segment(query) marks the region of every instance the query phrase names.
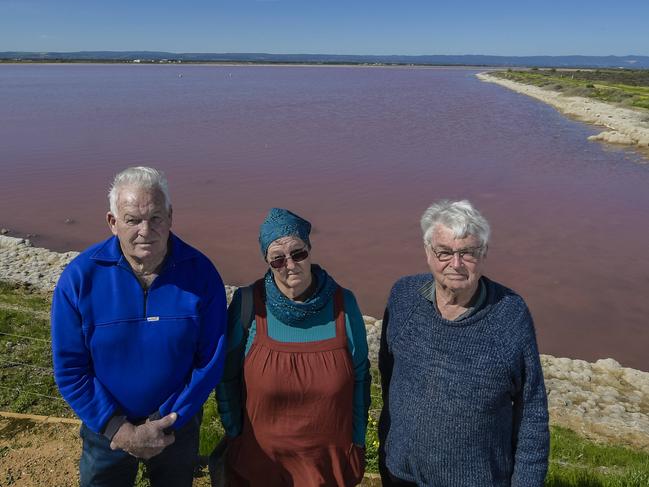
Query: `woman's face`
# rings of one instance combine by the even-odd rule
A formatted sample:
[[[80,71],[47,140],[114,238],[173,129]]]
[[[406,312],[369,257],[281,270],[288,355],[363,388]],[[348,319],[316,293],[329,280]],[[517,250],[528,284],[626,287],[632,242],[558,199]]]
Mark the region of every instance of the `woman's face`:
[[[278,265],[283,258],[283,264],[277,268],[270,266],[276,285],[284,295],[291,299],[298,297],[306,291],[312,282],[310,248],[298,237],[288,236],[276,240],[271,243],[268,248],[266,259],[269,264],[274,260]],[[305,257],[301,250],[306,250],[309,254]]]

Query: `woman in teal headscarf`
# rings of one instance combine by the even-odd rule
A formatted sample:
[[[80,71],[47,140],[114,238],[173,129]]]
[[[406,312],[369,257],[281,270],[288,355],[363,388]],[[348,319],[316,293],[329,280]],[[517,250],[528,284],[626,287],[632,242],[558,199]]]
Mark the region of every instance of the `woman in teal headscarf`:
[[[261,226],[259,240],[262,254],[269,268],[264,277],[251,286],[236,291],[229,309],[228,352],[223,380],[217,388],[218,407],[228,440],[227,464],[231,486],[351,486],[360,483],[364,470],[364,448],[370,385],[368,352],[364,322],[353,294],[339,286],[325,270],[311,262],[310,223],[288,210],[272,208]]]

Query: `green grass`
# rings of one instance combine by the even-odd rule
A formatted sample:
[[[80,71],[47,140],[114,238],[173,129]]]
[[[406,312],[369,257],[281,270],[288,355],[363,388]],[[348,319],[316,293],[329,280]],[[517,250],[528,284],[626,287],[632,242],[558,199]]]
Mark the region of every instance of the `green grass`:
[[[50,300],[48,296],[35,294],[0,283],[0,410],[16,412],[67,417],[74,417],[74,413],[60,397],[53,378],[51,353],[49,316]]]
[[[372,369],[371,374],[372,379],[371,386],[371,404],[369,412],[368,425],[366,436],[366,468],[368,472],[378,473],[378,449],[379,445],[378,436],[378,422],[382,406],[382,396],[381,391],[380,376],[377,369]]]
[[[49,321],[47,317],[50,305],[49,297],[31,293],[0,283],[0,333],[37,338],[41,340],[34,340],[0,334],[0,410],[15,412],[73,417],[73,413],[59,396],[51,376],[51,356],[49,348]],[[551,446],[550,467],[546,481],[546,487],[649,487],[649,454],[618,446],[601,445],[584,439],[568,429],[553,427],[551,431]],[[378,448],[377,425],[382,404],[378,370],[372,370],[371,403],[368,432],[366,438],[367,472],[378,472]],[[213,394],[203,407],[203,421],[200,434],[200,454],[206,457],[223,435]],[[137,487],[144,487],[148,485],[145,472],[140,471]],[[33,364],[43,369],[18,365],[13,365],[8,362]],[[51,396],[59,399],[51,399],[44,396]]]
[[[211,393],[203,408],[203,419],[201,424],[199,454],[203,456],[208,456],[213,449],[224,435],[224,431],[219,418],[214,393]]]
[[[645,487],[649,486],[649,454],[618,446],[601,445],[585,440],[572,431],[563,428],[553,427],[551,431],[551,447],[550,466],[546,481],[546,486],[555,487]]]
[[[557,91],[569,96],[579,96],[593,98],[604,102],[644,109],[649,109],[649,71],[619,70],[542,70],[534,69],[529,71],[519,71],[511,70],[489,73],[498,77]]]

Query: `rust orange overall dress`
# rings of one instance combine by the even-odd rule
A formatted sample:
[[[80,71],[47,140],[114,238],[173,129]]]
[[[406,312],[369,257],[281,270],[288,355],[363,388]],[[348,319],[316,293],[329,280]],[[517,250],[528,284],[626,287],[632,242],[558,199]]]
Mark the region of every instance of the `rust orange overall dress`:
[[[268,336],[263,281],[256,283],[254,292],[256,332],[252,345],[244,361],[245,405],[242,434],[232,440],[228,454],[231,485],[237,487],[267,487],[294,486],[298,487],[335,486],[345,487],[357,485],[362,478],[362,453],[352,443],[352,418],[354,375],[351,357],[348,350],[342,289],[338,288],[334,295],[334,313],[336,324],[335,338],[305,343],[285,343],[274,340]]]

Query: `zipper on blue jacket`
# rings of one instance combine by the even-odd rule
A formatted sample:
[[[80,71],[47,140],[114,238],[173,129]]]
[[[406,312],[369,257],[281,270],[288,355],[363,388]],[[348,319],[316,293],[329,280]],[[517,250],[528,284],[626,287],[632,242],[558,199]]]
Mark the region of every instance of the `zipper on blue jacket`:
[[[165,271],[166,265],[164,265],[160,273],[152,283],[150,287],[147,289],[137,277],[134,272],[132,268],[127,264],[125,268],[137,281],[142,290],[143,294],[143,314],[144,319],[148,319],[147,313],[148,313],[147,305],[148,297],[148,293],[151,288],[159,278],[161,274]],[[175,268],[175,263],[170,264]]]
[[[131,276],[135,279],[142,290],[143,296],[143,318],[147,320],[147,306],[148,290],[142,283],[138,278],[133,270],[127,262],[125,265],[120,265],[124,270],[131,274]]]

